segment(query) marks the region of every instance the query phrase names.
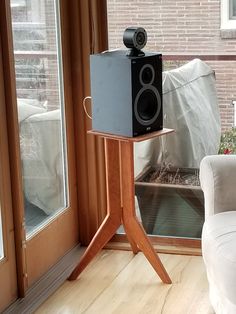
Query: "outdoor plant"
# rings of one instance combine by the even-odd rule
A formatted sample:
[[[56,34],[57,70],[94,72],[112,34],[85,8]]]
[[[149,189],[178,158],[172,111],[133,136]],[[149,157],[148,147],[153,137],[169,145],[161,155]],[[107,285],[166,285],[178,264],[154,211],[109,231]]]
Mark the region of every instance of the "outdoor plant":
[[[148,174],[144,179],[145,182],[154,183],[182,185],[200,186],[199,179],[199,169],[191,168],[193,169],[183,168],[176,168],[171,165],[171,163],[165,164],[167,163],[163,163],[160,168],[154,168],[150,170]]]
[[[232,129],[225,132],[221,135],[221,139],[219,151],[219,154],[236,154],[236,128],[232,128]]]

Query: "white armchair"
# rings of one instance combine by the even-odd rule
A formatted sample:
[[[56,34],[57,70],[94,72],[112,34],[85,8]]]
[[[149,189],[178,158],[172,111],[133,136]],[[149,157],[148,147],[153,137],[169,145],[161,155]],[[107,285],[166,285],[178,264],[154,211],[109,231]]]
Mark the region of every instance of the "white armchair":
[[[216,314],[236,314],[236,155],[216,155],[203,158],[200,165],[200,181],[202,189],[204,193],[205,203],[205,221],[202,234],[202,251],[204,262],[206,267],[209,286],[210,299]]]

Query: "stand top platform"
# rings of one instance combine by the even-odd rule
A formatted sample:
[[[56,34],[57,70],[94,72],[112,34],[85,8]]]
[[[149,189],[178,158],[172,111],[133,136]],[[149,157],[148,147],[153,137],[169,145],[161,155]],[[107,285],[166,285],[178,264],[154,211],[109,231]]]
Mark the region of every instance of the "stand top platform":
[[[135,142],[139,142],[147,140],[153,138],[165,135],[171,133],[172,133],[176,130],[172,129],[163,128],[163,129],[158,131],[152,132],[142,135],[134,137],[128,137],[124,136],[105,133],[93,130],[88,131],[87,133],[105,138],[121,141]]]

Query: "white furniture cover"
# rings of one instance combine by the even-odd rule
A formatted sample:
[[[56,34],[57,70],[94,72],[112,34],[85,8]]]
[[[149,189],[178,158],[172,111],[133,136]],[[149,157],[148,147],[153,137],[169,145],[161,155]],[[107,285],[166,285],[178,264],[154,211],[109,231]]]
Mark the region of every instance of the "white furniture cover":
[[[18,115],[20,130],[21,155],[23,172],[24,194],[28,201],[41,209],[48,215],[65,206],[66,196],[64,185],[65,180],[64,177],[63,153],[62,148],[62,140],[61,119],[60,110],[56,110],[48,111],[44,108],[31,104],[26,100],[18,99]]]
[[[208,156],[203,159],[200,165],[200,182],[204,193],[205,203],[205,222],[203,227],[202,240],[202,251],[203,257],[206,267],[209,284],[210,299],[216,314],[236,314],[236,195],[235,191],[236,183],[236,155],[217,155],[215,156]]]
[[[199,59],[195,59],[178,68],[170,71],[163,72],[163,99],[164,127],[174,129],[176,133],[142,143],[137,143],[135,149],[135,176],[146,166],[164,162],[169,163],[174,167],[187,168],[199,168],[200,162],[204,156],[208,155],[217,154],[219,148],[221,132],[220,121],[220,117],[218,105],[214,71],[204,62]]]

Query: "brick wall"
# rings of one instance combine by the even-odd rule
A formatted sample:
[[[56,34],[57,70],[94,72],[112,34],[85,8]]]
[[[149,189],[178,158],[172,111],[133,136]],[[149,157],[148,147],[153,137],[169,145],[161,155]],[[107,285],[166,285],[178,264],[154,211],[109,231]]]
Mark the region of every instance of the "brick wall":
[[[42,1],[32,0],[26,6],[12,9],[12,17],[14,33],[14,45],[15,51],[20,50],[28,51],[28,55],[23,56],[19,60],[16,56],[16,69],[17,97],[22,98],[37,99],[43,102],[47,99],[47,110],[53,110],[61,107],[59,89],[58,67],[56,33],[55,8],[53,0],[46,0]],[[42,53],[42,56],[32,58],[30,54],[36,51]],[[25,23],[20,30],[20,25],[17,26],[13,24],[19,21]],[[47,52],[53,53],[53,56],[47,57]],[[25,25],[28,21],[28,26]],[[18,31],[16,32],[16,26]]]
[[[60,89],[59,83],[58,72],[59,63],[56,53],[54,58],[49,58],[47,62],[47,78],[48,76],[47,85],[47,91],[48,109],[52,110],[60,108],[61,105],[60,100],[59,88]],[[57,23],[55,15],[56,8],[55,7],[54,1],[50,0],[45,0],[45,11],[46,37],[47,38],[45,50],[57,52],[57,40],[56,27]]]
[[[220,54],[236,54],[236,39],[225,39],[221,38],[220,29],[220,0],[180,0],[176,1],[172,0],[134,0],[130,1],[124,0],[107,0],[108,8],[109,42],[110,48],[124,48],[122,39],[124,29],[129,26],[141,26],[146,29],[148,36],[148,42],[145,49],[152,51],[158,51],[163,54],[187,54],[199,56],[203,54],[205,55]],[[216,72],[218,96],[221,114],[222,130],[223,131],[232,127],[234,123],[234,110],[231,103],[236,99],[236,61],[215,61],[206,61]],[[176,67],[184,63],[183,61],[175,63]]]

